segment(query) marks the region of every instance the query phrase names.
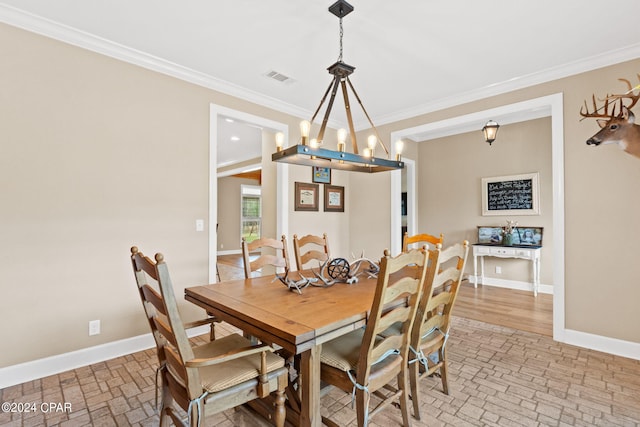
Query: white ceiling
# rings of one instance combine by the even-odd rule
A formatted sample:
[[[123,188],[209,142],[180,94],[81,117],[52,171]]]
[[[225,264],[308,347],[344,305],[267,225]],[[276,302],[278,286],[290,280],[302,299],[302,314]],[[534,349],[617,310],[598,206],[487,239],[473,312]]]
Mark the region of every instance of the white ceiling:
[[[373,122],[377,125],[623,61],[640,57],[640,0],[611,0],[605,4],[575,0],[538,0],[534,1],[492,0],[431,1],[425,0],[386,1],[376,0],[352,0],[355,11],[344,18],[344,61],[356,67],[351,80]],[[163,0],[0,0],[0,21],[30,30],[131,62],[292,114],[310,118],[331,80],[326,68],[338,59],[338,19],[327,10],[334,0],[239,0],[229,1],[193,0],[182,2]],[[357,129],[366,127],[366,121],[352,96],[351,102]],[[292,78],[293,82],[281,83],[264,76],[270,71],[276,71]],[[335,115],[331,124],[344,126],[344,116]]]

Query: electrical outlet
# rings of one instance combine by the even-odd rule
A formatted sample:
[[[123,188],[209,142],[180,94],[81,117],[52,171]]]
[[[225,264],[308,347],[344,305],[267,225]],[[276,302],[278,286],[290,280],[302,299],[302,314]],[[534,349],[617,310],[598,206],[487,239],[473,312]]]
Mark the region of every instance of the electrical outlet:
[[[200,232],[203,231],[204,231],[204,220],[202,219],[197,219],[196,222],[196,231]]]
[[[495,273],[498,274],[502,274],[502,270],[501,266],[496,266],[495,269]]]
[[[89,322],[89,336],[97,335],[100,334],[101,330],[100,320],[93,320]]]
[[[222,248],[223,250],[224,246],[221,242],[220,247],[221,250]]]

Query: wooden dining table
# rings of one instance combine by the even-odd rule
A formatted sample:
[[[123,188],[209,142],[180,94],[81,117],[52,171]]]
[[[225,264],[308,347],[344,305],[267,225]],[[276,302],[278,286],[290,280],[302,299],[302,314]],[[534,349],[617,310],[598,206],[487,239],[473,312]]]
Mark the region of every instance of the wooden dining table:
[[[308,285],[301,290],[301,294],[291,290],[272,275],[256,278],[233,280],[207,285],[185,288],[185,299],[203,308],[215,316],[263,342],[280,346],[287,354],[300,356],[299,379],[299,390],[288,392],[287,418],[292,425],[307,426],[322,426],[320,411],[320,351],[323,343],[361,327],[365,324],[372,305],[377,280],[363,275],[353,284],[339,283],[326,287]],[[299,274],[293,271],[290,276],[297,279]],[[302,272],[307,277],[313,277],[312,272]]]

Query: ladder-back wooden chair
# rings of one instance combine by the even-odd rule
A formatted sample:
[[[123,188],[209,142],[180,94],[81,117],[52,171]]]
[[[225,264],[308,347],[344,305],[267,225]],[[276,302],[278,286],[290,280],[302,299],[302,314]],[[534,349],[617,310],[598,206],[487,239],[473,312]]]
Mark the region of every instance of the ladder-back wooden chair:
[[[162,402],[160,414],[160,426],[164,425],[166,415],[177,425],[199,426],[202,417],[240,405],[257,398],[265,398],[274,392],[275,406],[274,421],[277,426],[282,427],[285,421],[284,395],[288,380],[288,371],[282,358],[272,353],[272,348],[264,345],[253,346],[249,340],[237,334],[232,334],[198,346],[192,346],[186,334],[184,325],[179,314],[172,284],[167,267],[162,254],[155,254],[155,262],[141,253],[137,247],[131,247],[131,259],[139,293],[156,344],[162,380]],[[186,424],[176,409],[176,405],[187,413]]]
[[[299,238],[295,233],[293,237],[293,244],[297,270],[299,271],[305,269],[304,265],[315,260],[320,264],[326,262],[330,257],[329,247],[327,234],[323,233],[322,237],[313,235],[307,235]],[[302,251],[306,249],[306,253]]]
[[[275,268],[280,268],[284,269],[285,273],[289,271],[289,261],[287,247],[286,236],[282,235],[281,240],[270,238],[260,238],[248,243],[243,236],[242,241],[242,250],[245,274],[246,279],[252,277],[253,273],[261,269],[266,266],[271,266]],[[262,254],[252,261],[250,255],[250,254],[260,250]],[[267,253],[269,251],[276,253]]]
[[[410,426],[411,420],[408,401],[408,364],[410,331],[414,321],[420,294],[426,274],[427,258],[427,251],[413,250],[391,258],[387,250],[381,261],[375,295],[366,326],[323,344],[320,358],[321,364],[321,380],[348,393],[355,393],[358,426],[367,426],[368,419],[399,398],[404,426]],[[398,331],[381,338],[380,333],[394,324],[399,325]],[[381,400],[369,414],[370,398],[372,394]],[[323,418],[325,425],[338,426],[334,421]],[[392,386],[393,380],[397,380],[397,388]]]
[[[402,251],[406,252],[410,249],[410,245],[417,245],[416,248],[423,247],[425,243],[430,244],[429,248],[435,248],[436,245],[439,244],[443,245],[444,238],[442,233],[438,236],[436,236],[424,233],[411,236],[410,237],[406,231],[403,238],[403,247]]]
[[[444,393],[449,395],[447,375],[446,345],[450,329],[451,313],[462,281],[470,244],[466,240],[461,244],[457,244],[443,250],[439,243],[434,250],[429,250],[428,272],[411,335],[410,375],[411,393],[415,417],[420,420],[419,403],[419,380],[439,370]]]

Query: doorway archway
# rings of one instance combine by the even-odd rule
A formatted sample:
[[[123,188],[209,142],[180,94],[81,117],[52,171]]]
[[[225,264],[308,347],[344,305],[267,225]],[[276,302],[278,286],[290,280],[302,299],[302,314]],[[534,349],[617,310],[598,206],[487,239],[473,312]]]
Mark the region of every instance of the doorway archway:
[[[553,301],[553,339],[564,343],[566,334],[564,316],[565,297],[564,280],[565,276],[564,239],[564,134],[563,99],[562,92],[555,94],[490,109],[392,132],[390,140],[394,141],[404,138],[423,141],[481,129],[489,117],[504,125],[544,117],[551,117],[551,121],[553,210],[553,224],[554,230],[553,241],[554,249],[553,256],[554,260],[553,283],[554,292]],[[401,184],[400,175],[395,173],[391,178],[391,248],[394,253],[400,252],[401,244],[399,229],[401,222],[400,216]],[[415,168],[406,171],[414,175],[407,179],[415,181]]]
[[[288,125],[244,112],[211,103],[210,108],[210,132],[209,155],[209,224],[217,224],[217,207],[218,199],[217,176],[217,146],[219,142],[218,122],[219,116],[234,118],[263,128],[273,132],[282,132],[285,136],[285,140],[288,140]],[[279,162],[276,167],[276,223],[277,235],[288,234],[288,214],[289,210],[288,179],[288,165]],[[214,283],[216,279],[217,234],[214,227],[209,226],[209,283]]]

